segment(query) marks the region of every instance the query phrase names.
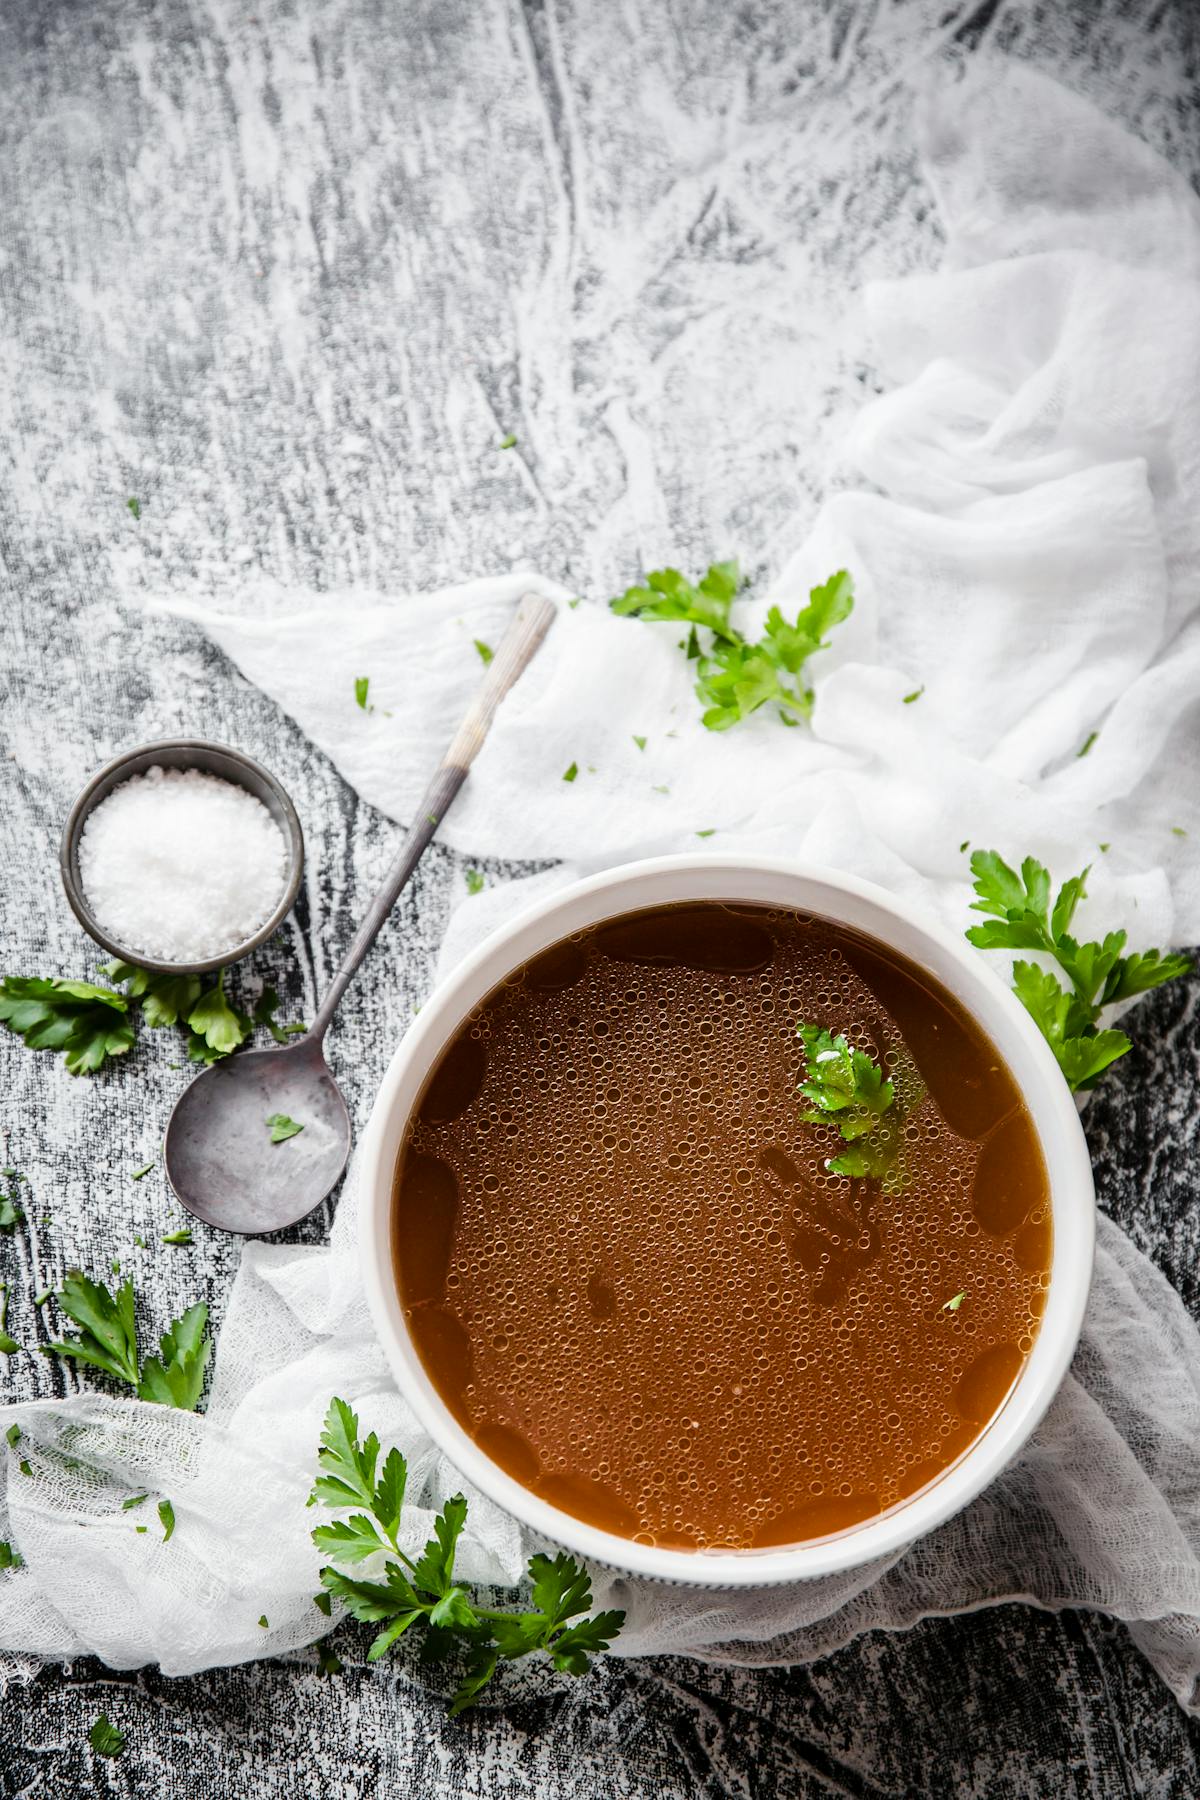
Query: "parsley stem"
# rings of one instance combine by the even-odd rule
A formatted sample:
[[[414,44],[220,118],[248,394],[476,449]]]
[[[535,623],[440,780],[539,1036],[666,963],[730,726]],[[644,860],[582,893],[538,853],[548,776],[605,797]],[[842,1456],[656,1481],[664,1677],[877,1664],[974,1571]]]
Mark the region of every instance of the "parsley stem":
[[[1095,983],[1090,989],[1083,985],[1077,972],[1063,958],[1052,934],[1040,927],[1043,942],[1039,947],[1051,955],[1056,964],[1067,977],[1079,999],[1091,1010],[1096,1011],[1096,998],[1100,982]]]
[[[414,1577],[417,1572],[417,1564],[400,1549],[395,1534],[383,1525],[382,1530],[387,1545]],[[379,1529],[379,1521],[376,1528]]]

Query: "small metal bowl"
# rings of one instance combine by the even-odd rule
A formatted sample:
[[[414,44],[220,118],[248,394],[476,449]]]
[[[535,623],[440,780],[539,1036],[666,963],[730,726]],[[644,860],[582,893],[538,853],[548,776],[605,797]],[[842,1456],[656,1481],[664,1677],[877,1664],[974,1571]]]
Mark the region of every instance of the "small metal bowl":
[[[237,962],[268,940],[292,909],[303,873],[304,848],[301,824],[290,798],[278,780],[252,758],[233,748],[204,740],[168,739],[137,747],[114,758],[91,778],[73,805],[65,825],[60,848],[60,867],[67,900],[83,928],[98,944],[118,958],[150,971],[181,974],[206,974]],[[199,770],[243,787],[264,805],[284,835],[288,847],[289,873],[283,894],[273,913],[253,936],[217,957],[199,962],[163,962],[121,945],[102,928],[90,909],[80,876],[78,850],[83,829],[92,810],[123,782],[155,766]]]

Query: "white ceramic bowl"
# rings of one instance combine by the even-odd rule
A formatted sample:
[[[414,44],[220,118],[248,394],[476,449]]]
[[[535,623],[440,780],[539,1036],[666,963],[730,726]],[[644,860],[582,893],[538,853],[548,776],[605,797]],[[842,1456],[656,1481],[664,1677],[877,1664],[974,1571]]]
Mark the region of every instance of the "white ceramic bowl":
[[[760,1586],[820,1576],[861,1564],[914,1541],[966,1505],[1014,1457],[1039,1422],[1069,1366],[1080,1330],[1091,1278],[1094,1240],[1094,1192],[1090,1160],[1074,1103],[1048,1048],[1019,1002],[966,941],[879,887],[826,868],[781,860],[695,855],[636,862],[582,881],[532,906],[470,955],[427,1001],[395,1053],[380,1089],[363,1146],[364,1176],[360,1247],[364,1277],[375,1324],[402,1392],[425,1427],[464,1476],[532,1530],[586,1558],[639,1575],[703,1586]],[[408,1121],[434,1063],[469,1011],[519,965],[574,931],[650,905],[703,900],[754,902],[813,913],[879,939],[937,978],[977,1020],[1004,1058],[1032,1115],[1048,1170],[1053,1220],[1052,1266],[1047,1302],[1035,1344],[1006,1402],[971,1448],[929,1486],[880,1515],[821,1540],[757,1550],[708,1552],[644,1546],[587,1524],[528,1491],[481,1452],[439,1397],[408,1334],[393,1274],[391,1220],[394,1169]]]

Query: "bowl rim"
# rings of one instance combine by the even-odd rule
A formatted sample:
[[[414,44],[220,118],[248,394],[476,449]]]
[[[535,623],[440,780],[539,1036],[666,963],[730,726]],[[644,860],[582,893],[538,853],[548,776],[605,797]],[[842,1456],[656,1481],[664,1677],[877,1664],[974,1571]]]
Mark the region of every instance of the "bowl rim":
[[[902,1551],[972,1501],[1018,1453],[1050,1405],[1074,1356],[1090,1288],[1095,1242],[1094,1174],[1075,1103],[1045,1040],[1015,996],[973,949],[922,908],[866,880],[802,859],[695,852],[628,863],[583,879],[533,902],[483,941],[436,987],[397,1046],[382,1080],[362,1144],[359,1257],[373,1323],[401,1392],[417,1418],[459,1473],[532,1532],[589,1560],[629,1574],[698,1587],[762,1587],[838,1573]],[[965,1006],[995,1044],[1030,1110],[1046,1164],[1053,1221],[1052,1263],[1046,1304],[1034,1346],[1001,1407],[966,1451],[927,1487],[881,1514],[822,1539],[736,1551],[699,1551],[643,1545],[588,1524],[553,1506],[500,1469],[469,1437],[434,1388],[405,1326],[391,1255],[392,1186],[396,1153],[433,1062],[469,1010],[515,967],[574,930],[649,906],[707,899],[764,903],[753,883],[793,885],[795,896],[772,900],[864,931],[928,970]],[[900,931],[901,943],[880,928],[884,919]],[[672,891],[637,892],[658,884]]]
[[[66,898],[78,922],[100,947],[124,962],[155,973],[198,975],[212,973],[235,964],[266,942],[292,910],[302,881],[305,851],[302,827],[293,802],[278,778],[249,754],[219,741],[185,737],[173,737],[147,742],[121,752],[95,771],[74,800],[63,828],[59,856],[60,871]],[[217,957],[187,962],[170,962],[127,949],[105,930],[89,907],[78,866],[78,845],[90,813],[125,779],[131,779],[154,765],[167,752],[197,760],[172,763],[174,767],[194,767],[205,773],[217,773],[200,759],[213,756],[254,777],[278,802],[288,854],[288,879],[279,902],[265,923],[250,937]],[[262,797],[232,774],[218,776],[243,786],[257,798]]]

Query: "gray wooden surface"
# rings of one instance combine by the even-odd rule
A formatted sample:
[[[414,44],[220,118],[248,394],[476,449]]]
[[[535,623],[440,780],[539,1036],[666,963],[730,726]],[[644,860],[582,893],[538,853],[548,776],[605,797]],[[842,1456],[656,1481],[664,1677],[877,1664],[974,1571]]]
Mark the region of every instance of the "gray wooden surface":
[[[1194,176],[1200,167],[1195,11],[1189,0],[867,0],[524,0],[243,0],[13,0],[0,11],[0,530],[4,774],[0,856],[4,968],[83,975],[97,963],[56,889],[55,838],[69,801],[91,767],[125,744],[186,729],[242,745],[278,771],[302,812],[311,857],[294,923],[243,979],[272,978],[305,1017],[393,847],[397,829],[361,805],[283,716],[188,629],[140,614],[140,594],[199,591],[254,605],[263,576],[290,586],[420,589],[525,560],[595,596],[617,589],[647,555],[672,552],[685,564],[736,548],[750,567],[778,567],[822,495],[826,450],[874,374],[851,327],[829,338],[830,298],[868,275],[933,264],[938,236],[905,129],[908,88],[933,61],[1007,48],[1094,95]],[[1117,1626],[1016,1608],[864,1640],[809,1671],[750,1672],[677,1662],[612,1663],[570,1693],[526,1682],[456,1725],[408,1662],[368,1671],[357,1631],[341,1632],[342,1676],[278,1662],[177,1681],[84,1665],[50,1669],[0,1701],[0,1792],[7,1796],[421,1796],[1193,1795],[1200,1790],[1200,1728],[1180,1714]],[[126,1257],[153,1318],[206,1294],[218,1319],[237,1247],[201,1230],[191,1250],[130,1252],[180,1221],[160,1175],[128,1179],[152,1155],[182,1076],[164,1032],[98,1080],[71,1082],[55,1061],[0,1040],[3,1158],[30,1178],[29,1227],[0,1242],[19,1337],[45,1340],[28,1298],[70,1266]],[[1195,1087],[1200,1043],[1195,983],[1152,998],[1138,1022],[1143,1048],[1116,1072],[1088,1116],[1104,1201],[1200,1311]],[[435,846],[336,1027],[332,1053],[360,1126],[397,1031],[423,993],[462,864]],[[705,390],[705,342],[744,273],[767,298],[757,352],[797,374],[771,433],[748,432],[743,394]],[[61,1393],[75,1378],[54,1359],[9,1358],[0,1392]],[[85,1741],[101,1707],[130,1735],[123,1760],[101,1764]],[[754,207],[732,203],[730,167],[753,172]],[[568,339],[546,327],[559,303],[580,322]],[[648,454],[654,466],[654,508],[638,511]],[[780,248],[793,238],[807,260],[798,276]],[[510,429],[520,453],[494,453]]]

